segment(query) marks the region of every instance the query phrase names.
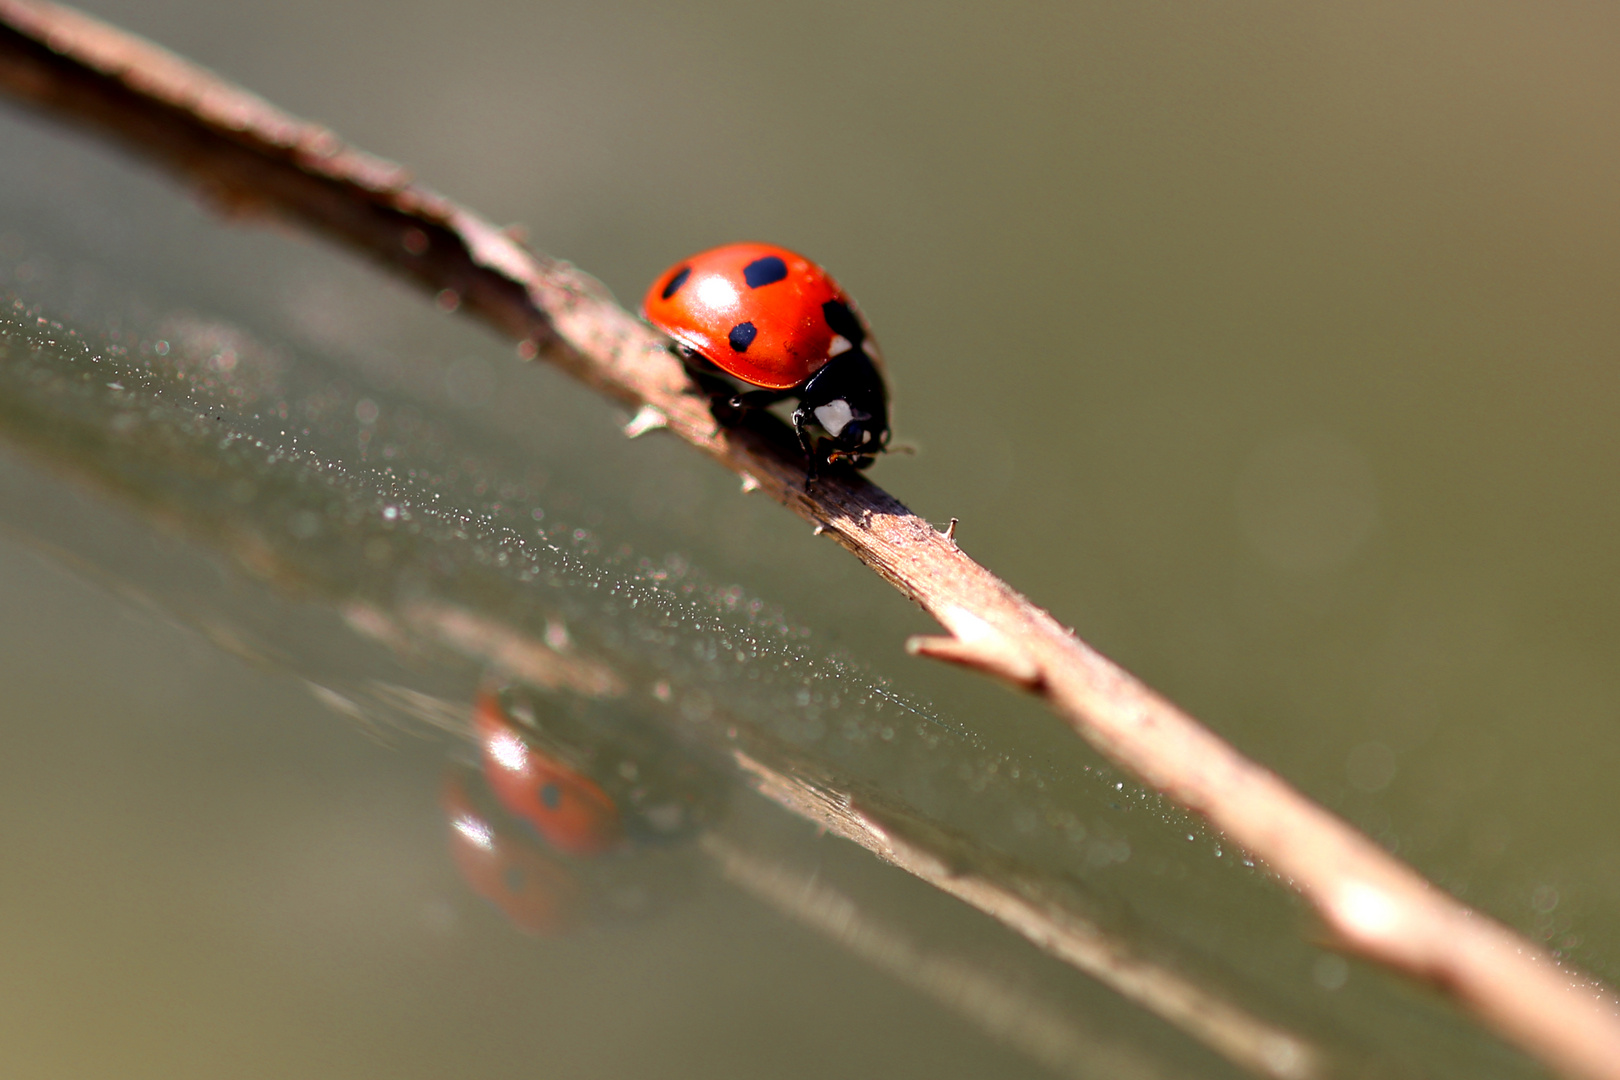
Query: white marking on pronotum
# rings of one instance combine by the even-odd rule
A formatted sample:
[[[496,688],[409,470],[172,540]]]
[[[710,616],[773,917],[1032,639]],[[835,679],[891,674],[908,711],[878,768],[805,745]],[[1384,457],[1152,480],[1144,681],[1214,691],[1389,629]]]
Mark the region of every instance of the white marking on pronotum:
[[[831,358],[848,351],[853,347],[851,342],[845,337],[841,335],[835,335],[832,339],[828,349],[828,357]]]
[[[843,399],[836,399],[823,406],[817,407],[813,411],[818,423],[835,439],[855,416],[847,401]]]

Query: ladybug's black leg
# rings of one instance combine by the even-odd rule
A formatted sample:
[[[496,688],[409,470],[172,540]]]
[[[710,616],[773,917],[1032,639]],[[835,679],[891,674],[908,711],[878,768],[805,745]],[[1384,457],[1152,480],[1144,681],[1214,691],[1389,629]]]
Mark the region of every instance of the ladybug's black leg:
[[[742,411],[768,407],[792,395],[793,389],[780,391],[761,389],[740,392],[735,382],[694,350],[678,342],[671,345],[671,351],[682,360],[689,376],[710,400],[717,419],[727,423]]]
[[[807,460],[807,472],[804,490],[808,492],[819,475],[819,462],[805,423],[808,412],[802,405],[792,413],[792,426]]]
[[[698,386],[700,390],[716,404],[727,403],[735,396],[735,386],[723,376],[688,365],[688,374]]]
[[[727,403],[736,410],[765,408],[777,403],[792,395],[794,390],[780,391],[762,389],[732,394]]]
[[[727,377],[721,374],[700,357],[683,355],[688,375],[710,402],[711,411],[717,420],[724,424],[733,422],[746,405],[738,400],[739,396],[734,383]]]

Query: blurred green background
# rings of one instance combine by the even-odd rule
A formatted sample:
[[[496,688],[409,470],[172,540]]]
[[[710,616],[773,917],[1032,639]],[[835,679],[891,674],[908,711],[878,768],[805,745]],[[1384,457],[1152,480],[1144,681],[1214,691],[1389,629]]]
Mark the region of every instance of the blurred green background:
[[[861,302],[890,364],[897,439],[920,449],[879,462],[874,479],[931,521],[958,517],[962,547],[1131,670],[1450,890],[1609,981],[1620,981],[1620,663],[1620,431],[1620,64],[1620,12],[1590,4],[1159,5],[298,3],[263,6],[107,0],[86,6],[371,149],[600,278],[626,303],[680,256],[733,239],[769,239],[818,259]],[[718,885],[636,930],[535,944],[477,911],[444,864],[433,780],[444,748],[358,739],[284,673],[259,671],[47,557],[14,521],[0,548],[6,859],[8,1075],[817,1075],[968,1076],[1035,1068],[896,984]],[[1096,758],[1033,703],[899,652],[927,621],[801,522],[670,441],[622,442],[616,411],[320,241],[223,225],[177,186],[90,139],[8,106],[0,115],[0,287],[94,332],[185,316],[237,325],[270,345],[335,357],[380,384],[524,440],[577,504],[571,517],[660,555],[669,550],[784,611],[818,649],[882,672],[999,753],[1040,762],[1105,804]],[[1228,874],[1196,910],[1135,866],[1174,849],[1200,881],[1217,855],[1172,814],[1155,812],[1115,823],[1138,857],[1087,879],[1152,927],[1215,956],[1240,997],[1293,1003],[1305,1032],[1377,1049],[1390,1074],[1523,1075],[1534,1070],[1426,997],[1360,967],[1324,969],[1308,923],[1259,877]],[[1157,1050],[1179,1037],[1124,1008],[1117,1030]],[[1193,1045],[1164,1059],[1199,1076],[1229,1068]],[[147,524],[90,507],[110,535],[146,536]],[[904,884],[873,884],[920,908],[934,901]]]

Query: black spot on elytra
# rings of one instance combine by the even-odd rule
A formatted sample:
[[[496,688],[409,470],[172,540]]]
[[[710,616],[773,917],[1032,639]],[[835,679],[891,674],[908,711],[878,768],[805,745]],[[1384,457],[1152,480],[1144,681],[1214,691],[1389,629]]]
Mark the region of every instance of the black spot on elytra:
[[[764,256],[750,263],[744,268],[744,278],[749,287],[755,289],[784,279],[787,275],[787,269],[783,260],[775,256]]]
[[[682,287],[691,275],[691,266],[684,266],[668,281],[661,294],[661,299],[668,300]]]
[[[846,304],[838,300],[829,300],[822,305],[823,314],[828,326],[837,334],[842,336],[857,348],[862,344],[865,334],[858,320]]]
[[[757,328],[750,320],[736,325],[729,331],[728,340],[731,348],[737,352],[745,352],[757,335]]]
[[[561,792],[556,783],[546,782],[540,789],[540,798],[543,805],[548,809],[554,810],[558,808],[561,802]]]

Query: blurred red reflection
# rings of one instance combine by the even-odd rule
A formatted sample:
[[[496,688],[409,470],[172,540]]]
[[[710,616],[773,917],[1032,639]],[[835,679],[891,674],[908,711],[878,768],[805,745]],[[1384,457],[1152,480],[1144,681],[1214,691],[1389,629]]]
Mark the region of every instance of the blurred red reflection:
[[[556,756],[546,754],[526,739],[508,715],[498,694],[486,690],[479,694],[474,707],[474,728],[480,747],[483,770],[487,784],[502,806],[531,825],[546,842],[559,851],[574,856],[596,855],[618,846],[624,836],[618,807],[597,783]]]
[[[563,933],[578,923],[582,908],[582,889],[572,869],[544,854],[525,838],[502,829],[479,810],[458,777],[447,779],[440,799],[450,826],[451,854],[462,877],[476,893],[494,903],[514,925],[533,934],[552,935]]]

